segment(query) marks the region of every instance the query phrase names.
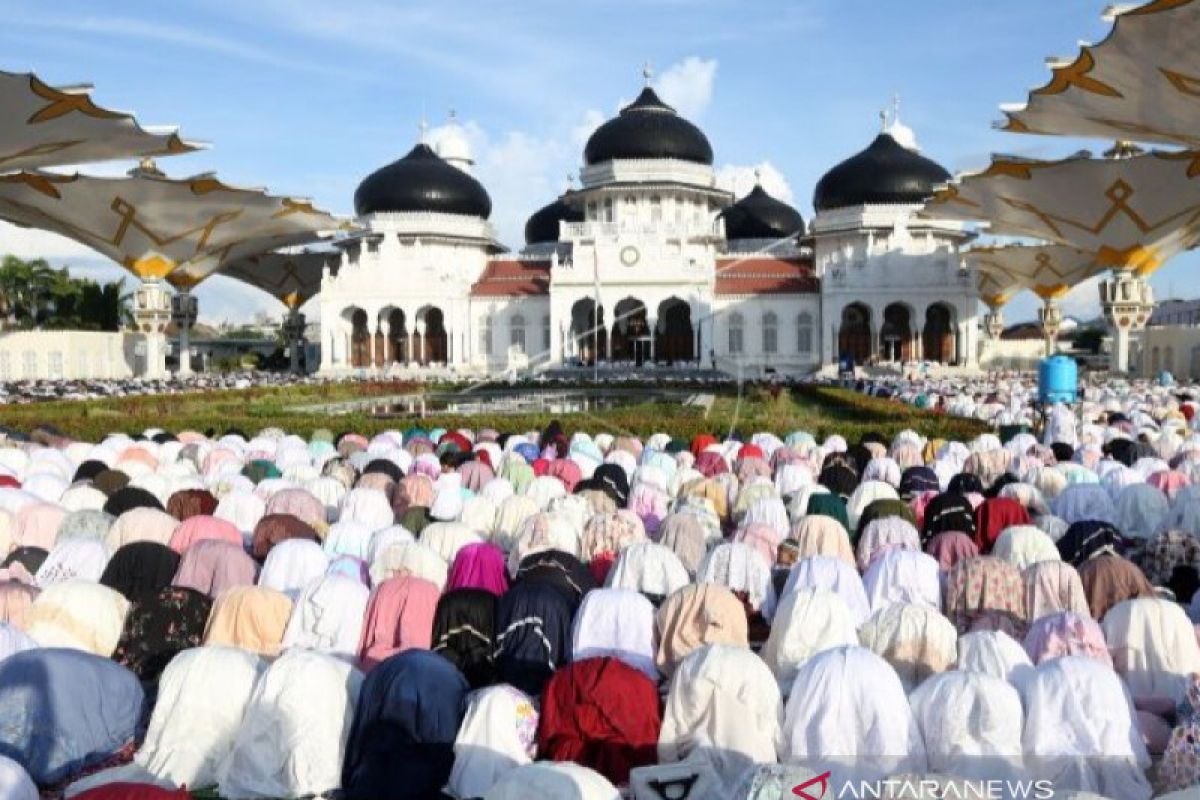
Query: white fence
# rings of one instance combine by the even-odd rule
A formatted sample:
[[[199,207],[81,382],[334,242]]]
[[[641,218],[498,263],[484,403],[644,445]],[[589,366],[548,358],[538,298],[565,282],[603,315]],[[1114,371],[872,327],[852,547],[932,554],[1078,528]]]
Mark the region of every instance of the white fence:
[[[137,334],[64,330],[60,331],[26,331],[0,332],[0,381],[125,378],[135,375]]]

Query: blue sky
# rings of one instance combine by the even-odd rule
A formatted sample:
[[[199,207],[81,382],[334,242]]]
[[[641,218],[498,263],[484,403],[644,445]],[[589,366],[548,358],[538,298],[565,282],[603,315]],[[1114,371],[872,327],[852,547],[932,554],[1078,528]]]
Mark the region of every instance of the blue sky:
[[[168,2],[0,1],[0,70],[35,71],[50,83],[92,82],[99,103],[135,112],[145,124],[179,124],[185,136],[210,142],[211,150],[161,162],[171,175],[213,170],[229,181],[312,197],[329,210],[350,214],[354,188],[364,175],[410,149],[423,114],[437,127],[453,108],[470,135],[481,178],[493,197],[493,219],[505,244],[518,246],[525,217],[559,192],[578,165],[587,133],[640,90],[642,62],[653,64],[662,95],[704,128],[713,145],[719,170],[743,189],[755,166],[763,167],[769,189],[789,197],[810,219],[812,188],[824,170],[868,144],[878,128],[878,110],[899,94],[902,121],[914,130],[922,151],[954,172],[984,166],[991,151],[1049,158],[1107,143],[1005,134],[990,129],[1000,103],[1023,100],[1028,89],[1046,81],[1045,56],[1074,55],[1078,43],[1104,36],[1103,0],[913,0],[905,3],[870,0],[486,0],[404,3],[379,0],[175,0]],[[245,318],[255,310],[280,311],[264,294],[219,277],[200,287],[202,318]],[[43,253],[92,274],[117,275],[75,244],[0,227],[0,252]],[[1159,297],[1196,294],[1184,279],[1197,257],[1188,253],[1160,271],[1153,280]],[[1068,313],[1096,313],[1096,288],[1089,283],[1067,297]],[[1037,303],[1027,294],[1006,309],[1011,321],[1032,316]]]

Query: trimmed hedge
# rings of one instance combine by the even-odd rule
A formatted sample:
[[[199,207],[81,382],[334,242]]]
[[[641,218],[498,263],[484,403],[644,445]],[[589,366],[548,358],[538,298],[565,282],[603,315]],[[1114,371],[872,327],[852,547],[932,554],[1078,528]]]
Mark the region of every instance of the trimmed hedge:
[[[461,415],[433,413],[425,418],[378,417],[359,411],[339,415],[301,409],[305,406],[391,396],[422,390],[420,386],[401,382],[339,383],[23,405],[0,408],[0,423],[28,431],[41,424],[53,425],[74,438],[95,441],[114,431],[139,432],[151,427],[219,433],[236,427],[251,435],[265,427],[276,427],[306,437],[319,428],[368,434],[411,426],[457,428],[491,427],[503,430],[541,430],[553,419],[559,419],[566,430],[604,431],[645,436],[659,431],[685,440],[703,432],[723,436],[735,431],[747,436],[756,431],[771,431],[781,436],[803,429],[820,438],[836,433],[854,441],[870,430],[889,438],[909,427],[925,436],[968,440],[990,429],[982,423],[934,414],[898,402],[870,397],[836,387],[805,385],[789,388],[748,385],[740,396],[735,387],[689,389],[716,395],[711,409],[655,400],[588,413],[534,413]]]

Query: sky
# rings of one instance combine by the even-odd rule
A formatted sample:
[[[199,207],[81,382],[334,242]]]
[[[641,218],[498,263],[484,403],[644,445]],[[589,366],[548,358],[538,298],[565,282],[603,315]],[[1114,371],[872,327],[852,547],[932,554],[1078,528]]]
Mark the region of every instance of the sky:
[[[212,145],[203,152],[161,160],[158,166],[176,177],[214,170],[226,181],[310,198],[334,213],[351,214],[354,189],[363,177],[411,149],[423,117],[436,131],[452,110],[469,135],[479,177],[494,200],[492,219],[504,244],[517,249],[526,217],[560,193],[579,168],[587,135],[641,90],[643,64],[650,64],[661,96],[704,130],[713,146],[719,178],[726,187],[744,194],[759,168],[766,188],[812,218],[812,189],[825,170],[868,145],[879,129],[879,111],[898,96],[901,122],[914,130],[922,152],[955,173],[984,167],[993,152],[1040,158],[1062,157],[1085,147],[1099,153],[1109,143],[1003,133],[991,129],[1001,103],[1019,101],[1048,78],[1046,56],[1074,56],[1079,42],[1100,40],[1110,27],[1100,17],[1107,0],[909,0],[444,0],[432,2],[373,0],[184,0],[161,1],[0,0],[0,70],[35,73],[51,84],[89,83],[101,105],[134,112],[143,124],[178,124],[184,137]],[[46,257],[81,274],[107,279],[125,274],[85,247],[49,234],[0,225],[0,253]],[[201,320],[245,320],[261,309],[277,316],[282,309],[267,294],[218,276],[199,287]],[[1200,256],[1187,252],[1159,271],[1153,279],[1157,298],[1198,296],[1188,282]],[[1063,302],[1066,313],[1089,318],[1099,312],[1095,281],[1077,287]],[[1034,317],[1037,302],[1028,292],[1005,308],[1010,322]],[[92,173],[122,174],[129,163],[88,166]]]

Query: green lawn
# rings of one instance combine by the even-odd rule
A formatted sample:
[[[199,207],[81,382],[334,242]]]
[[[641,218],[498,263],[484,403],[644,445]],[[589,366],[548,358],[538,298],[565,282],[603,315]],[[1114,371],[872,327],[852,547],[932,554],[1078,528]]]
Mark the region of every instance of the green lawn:
[[[703,392],[716,394],[710,409],[654,400],[590,413],[553,414],[541,413],[462,415],[433,414],[423,420],[375,417],[363,412],[334,415],[305,406],[418,392],[422,389],[407,383],[346,383],[84,401],[72,401],[0,407],[0,423],[28,431],[40,424],[52,424],[71,437],[93,441],[112,431],[139,432],[149,427],[220,432],[236,427],[249,435],[271,425],[306,437],[319,428],[368,434],[418,424],[424,427],[492,427],[508,430],[542,429],[552,418],[559,418],[566,430],[624,432],[642,436],[661,431],[684,439],[705,431],[720,436],[736,430],[744,434],[767,430],[783,435],[794,430],[806,430],[820,438],[837,432],[853,441],[869,429],[889,437],[908,427],[924,435],[967,440],[988,429],[981,423],[941,416],[890,401],[870,398],[840,388],[807,386],[775,393],[762,386],[747,386],[741,394],[732,386]]]

